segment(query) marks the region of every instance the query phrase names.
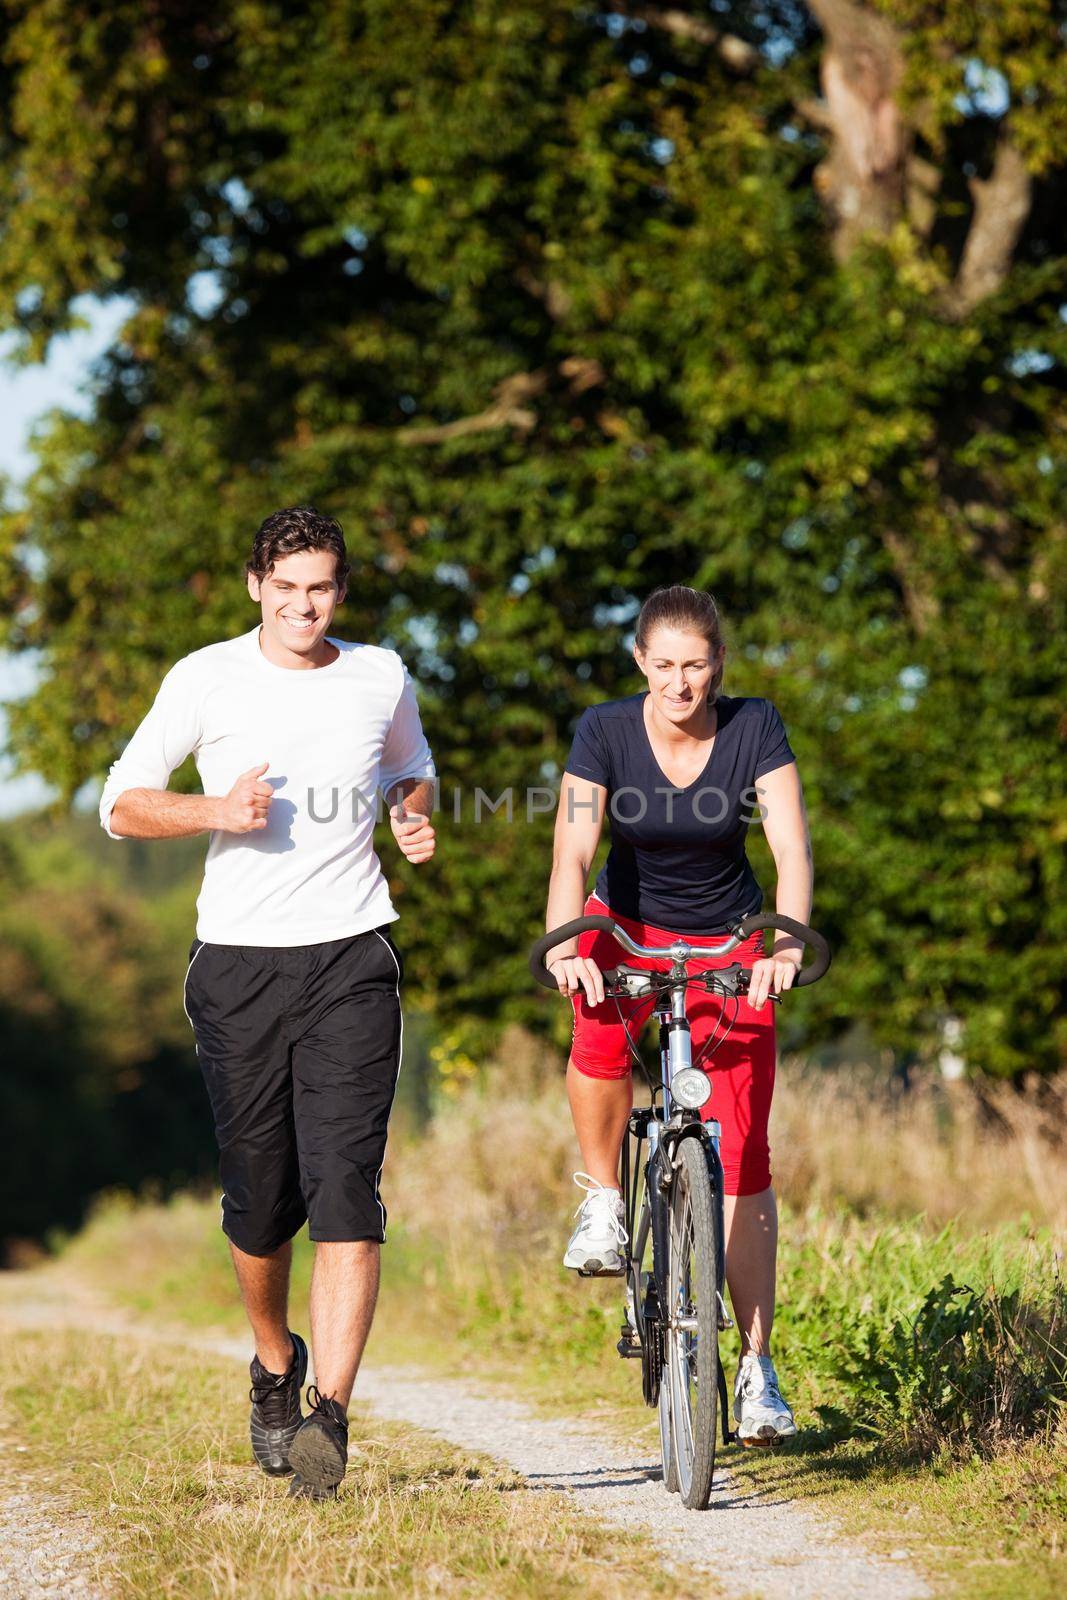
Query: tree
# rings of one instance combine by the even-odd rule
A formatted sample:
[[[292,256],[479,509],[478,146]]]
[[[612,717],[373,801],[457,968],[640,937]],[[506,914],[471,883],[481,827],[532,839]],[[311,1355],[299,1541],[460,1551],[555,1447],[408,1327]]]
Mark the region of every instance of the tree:
[[[217,1157],[188,1022],[173,1000],[182,983],[184,948],[175,936],[179,914],[188,908],[170,905],[166,894],[147,904],[128,878],[93,867],[77,828],[49,829],[20,820],[0,829],[0,1050],[6,1066],[0,1084],[0,1123],[4,1130],[4,1160],[0,1174],[0,1265],[15,1242],[79,1224],[90,1196],[108,1186],[136,1187],[148,1180],[171,1187],[214,1178]]]
[[[1054,646],[1064,624],[1064,230],[1062,5],[1026,0],[986,9],[913,3],[584,8],[551,0],[273,3],[116,5],[34,0],[10,6],[0,183],[18,215],[0,242],[0,313],[33,355],[70,320],[77,293],[128,293],[137,307],[98,376],[94,416],[54,419],[23,509],[7,515],[6,644],[41,650],[49,674],[12,717],[12,748],[68,794],[107,766],[176,656],[251,623],[238,574],[254,526],[276,505],[309,499],[342,515],[358,563],[344,627],[398,645],[419,679],[447,790],[462,785],[464,825],[447,824],[439,868],[399,882],[412,974],[443,1016],[565,1020],[530,993],[521,952],[544,902],[548,822],[473,824],[473,793],[550,782],[584,705],[635,688],[626,635],[640,597],[665,578],[711,586],[732,622],[727,691],[771,695],[792,733],[809,799],[818,869],[816,916],[841,952],[833,980],[794,1004],[798,1040],[862,1017],[898,1050],[935,1050],[946,1016],[961,1015],[971,1064],[1006,1074],[1061,1061],[1062,819],[1061,669]]]

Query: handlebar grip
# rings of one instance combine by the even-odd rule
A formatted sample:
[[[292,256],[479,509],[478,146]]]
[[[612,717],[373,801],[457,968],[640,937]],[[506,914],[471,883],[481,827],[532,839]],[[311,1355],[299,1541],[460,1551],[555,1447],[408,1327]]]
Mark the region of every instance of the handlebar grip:
[[[789,917],[777,913],[752,915],[743,919],[734,930],[744,939],[755,932],[771,929],[786,932],[801,940],[815,952],[815,958],[810,964],[800,969],[793,984],[794,988],[810,985],[820,979],[828,969],[832,958],[830,947],[825,938],[813,929]]]
[[[586,931],[596,931],[614,934],[617,926],[611,917],[600,915],[590,915],[578,918],[542,936],[532,947],[529,958],[529,970],[536,981],[544,987],[558,992],[558,984],[544,964],[544,956],[554,947]]]

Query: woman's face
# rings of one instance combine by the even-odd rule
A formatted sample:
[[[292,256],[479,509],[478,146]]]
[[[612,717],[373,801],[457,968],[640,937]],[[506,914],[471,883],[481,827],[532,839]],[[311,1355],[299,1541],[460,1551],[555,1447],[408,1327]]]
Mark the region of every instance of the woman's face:
[[[671,721],[683,724],[706,701],[710,684],[725,654],[725,645],[716,654],[703,635],[661,626],[654,629],[648,639],[646,652],[634,649],[635,660],[646,677],[655,708]]]

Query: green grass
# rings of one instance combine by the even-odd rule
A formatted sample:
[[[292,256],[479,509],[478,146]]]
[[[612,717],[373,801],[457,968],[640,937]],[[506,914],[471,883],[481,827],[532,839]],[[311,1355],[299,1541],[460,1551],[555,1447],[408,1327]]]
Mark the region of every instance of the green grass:
[[[949,1443],[958,1454],[988,1453],[1048,1430],[1067,1407],[1064,1301],[1054,1234],[1015,1223],[974,1233],[955,1223],[933,1231],[920,1220],[872,1222],[835,1209],[811,1208],[798,1215],[783,1207],[779,1304],[775,1336],[778,1363],[801,1414],[823,1432],[875,1436],[902,1458],[930,1456]],[[452,1349],[478,1349],[480,1372],[507,1374],[520,1365],[526,1384],[544,1390],[554,1403],[575,1407],[593,1390],[599,1402],[628,1404],[632,1372],[616,1362],[605,1375],[605,1357],[621,1323],[621,1289],[617,1283],[581,1283],[559,1266],[559,1239],[546,1227],[529,1235],[525,1252],[487,1231],[474,1237],[443,1227],[438,1233],[393,1225],[384,1252],[384,1288],[370,1353],[401,1352],[406,1360],[432,1360]],[[164,1207],[137,1208],[120,1196],[101,1204],[88,1228],[66,1249],[65,1262],[100,1281],[127,1307],[151,1316],[169,1316],[196,1327],[244,1328],[225,1241],[214,1221],[214,1204],[179,1196]],[[301,1236],[294,1252],[293,1304],[305,1302],[311,1263],[310,1243]]]
[[[345,1596],[474,1596],[553,1600],[580,1593],[596,1600],[627,1600],[634,1595],[692,1597],[709,1589],[663,1573],[660,1562],[638,1538],[602,1532],[554,1493],[527,1491],[511,1473],[414,1430],[380,1423],[353,1408],[351,1467],[336,1503],[288,1502],[285,1482],[266,1478],[250,1461],[243,1396],[245,1379],[238,1364],[137,1340],[79,1333],[19,1333],[5,1340],[4,1453],[10,1460],[17,1445],[19,1468],[60,1521],[66,1504],[90,1511],[98,1541],[95,1576],[117,1600],[314,1600]]]
[[[817,1438],[768,1454],[731,1451],[732,1469],[748,1484],[759,1484],[767,1494],[832,1512],[836,1523],[846,1531],[862,1535],[867,1546],[891,1558],[900,1551],[926,1571],[937,1600],[1058,1600],[1067,1590],[1067,1443],[1041,1439],[1002,1451],[993,1458],[964,1461],[946,1454],[923,1464],[906,1466],[873,1441],[820,1442]]]

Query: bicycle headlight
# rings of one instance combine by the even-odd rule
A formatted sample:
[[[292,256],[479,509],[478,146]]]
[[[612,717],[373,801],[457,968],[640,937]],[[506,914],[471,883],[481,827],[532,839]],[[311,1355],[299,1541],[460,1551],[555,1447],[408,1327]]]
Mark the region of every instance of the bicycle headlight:
[[[699,1068],[682,1068],[674,1074],[670,1084],[670,1091],[672,1099],[685,1109],[696,1110],[702,1107],[711,1096],[712,1086],[707,1074]]]

